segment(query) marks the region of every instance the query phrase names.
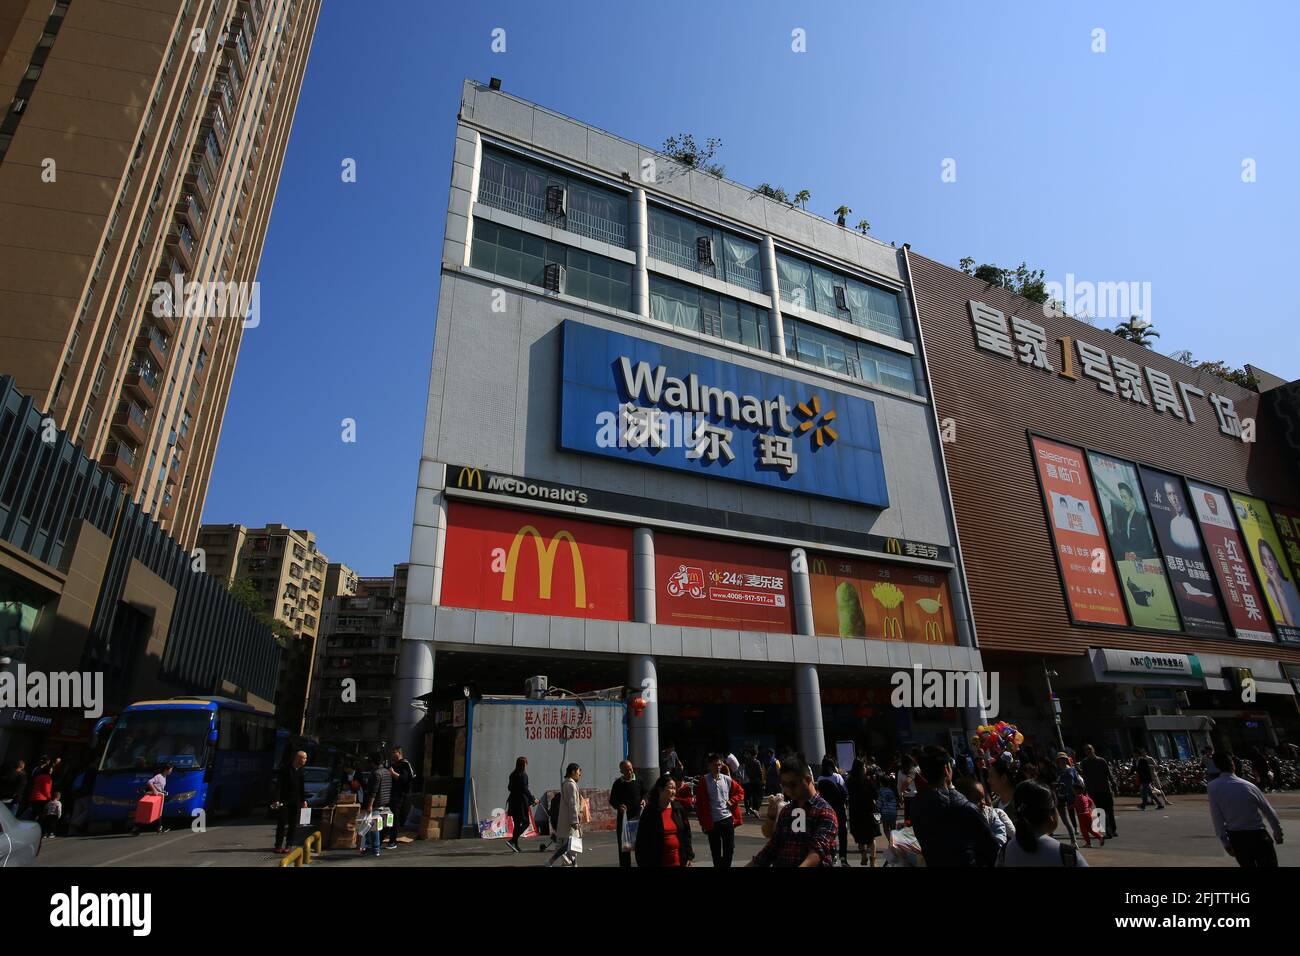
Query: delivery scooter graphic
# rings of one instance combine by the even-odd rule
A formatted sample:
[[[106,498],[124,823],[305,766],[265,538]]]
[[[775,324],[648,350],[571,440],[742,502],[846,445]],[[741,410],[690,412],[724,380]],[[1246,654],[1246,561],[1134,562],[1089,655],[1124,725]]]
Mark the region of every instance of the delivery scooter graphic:
[[[671,596],[678,597],[686,593],[695,598],[703,598],[706,593],[706,588],[702,568],[690,567],[683,564],[669,576],[667,583],[667,591]]]

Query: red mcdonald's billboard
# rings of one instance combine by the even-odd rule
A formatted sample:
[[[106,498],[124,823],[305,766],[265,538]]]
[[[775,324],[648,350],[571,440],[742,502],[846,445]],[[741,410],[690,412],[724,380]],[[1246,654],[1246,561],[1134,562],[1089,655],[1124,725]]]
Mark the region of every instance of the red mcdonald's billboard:
[[[714,627],[740,630],[789,633],[793,630],[792,604],[789,598],[789,551],[655,533],[657,622],[694,627]]]
[[[630,529],[559,516],[449,502],[441,603],[448,606],[560,616],[620,620],[629,620],[632,571]]]

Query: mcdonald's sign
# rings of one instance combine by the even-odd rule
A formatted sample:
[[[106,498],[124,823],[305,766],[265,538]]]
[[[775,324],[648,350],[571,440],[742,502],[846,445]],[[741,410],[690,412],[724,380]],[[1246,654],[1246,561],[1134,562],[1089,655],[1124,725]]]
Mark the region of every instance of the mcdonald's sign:
[[[470,488],[474,490],[483,491],[483,480],[481,471],[479,469],[465,466],[459,466],[455,484],[457,487]]]
[[[559,616],[629,620],[632,566],[630,529],[563,517],[453,501],[448,503],[448,524],[440,602],[448,606]]]
[[[946,571],[830,556],[810,557],[810,582],[815,630],[819,635],[934,644],[954,644],[955,636]],[[887,539],[887,549],[892,550],[899,545],[898,539]]]
[[[898,539],[890,536],[886,541],[885,547],[887,552],[892,554],[901,555],[902,551],[900,543]]]

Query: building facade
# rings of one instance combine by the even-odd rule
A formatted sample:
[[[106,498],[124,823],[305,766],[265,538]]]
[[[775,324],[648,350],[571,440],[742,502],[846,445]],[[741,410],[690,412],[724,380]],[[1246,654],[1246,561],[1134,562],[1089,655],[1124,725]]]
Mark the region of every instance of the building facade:
[[[392,739],[391,717],[406,599],[408,565],[395,565],[392,577],[359,577],[354,590],[331,599],[326,604],[308,713],[307,733],[361,755],[383,749]]]
[[[101,461],[134,502],[186,547],[194,544],[242,334],[257,321],[255,275],[319,8],[319,0],[173,0],[128,6],[96,0],[0,0],[0,100],[9,104],[0,126],[0,212],[6,253],[0,257],[0,369],[93,459]]]
[[[229,595],[218,581],[196,569],[191,556],[129,498],[107,470],[88,459],[64,433],[46,429],[47,414],[0,375],[0,670],[32,674],[102,673],[103,679],[102,713],[111,715],[140,698],[216,693],[245,700],[266,711],[274,705],[281,650],[269,629]],[[13,706],[0,704],[0,764],[45,753],[61,754],[70,766],[88,751],[94,721],[80,709]]]
[[[1238,750],[1299,739],[1295,680],[1300,677],[1300,596],[1296,590],[1300,553],[1300,487],[1284,407],[1289,388],[1261,375],[1274,388],[1258,394],[908,251],[905,255],[933,385],[979,639],[987,669],[1000,674],[1004,716],[1043,741],[1055,740],[1057,712],[1064,742],[1078,749],[1087,741],[1118,756],[1140,746],[1161,757],[1192,757],[1212,741]]]
[[[899,250],[520,99],[467,81],[457,126],[425,436],[418,486],[400,673],[393,702],[394,738],[406,744],[425,713],[448,714],[462,692],[520,694],[531,675],[572,691],[623,686],[640,704],[629,711],[629,747],[636,767],[654,768],[660,746],[672,741],[687,760],[752,744],[802,752],[816,761],[839,740],[885,752],[901,744],[961,741],[979,710],[893,708],[889,675],[912,667],[978,674],[982,661],[973,640],[933,413]],[[434,772],[459,765],[443,753]]]
[[[356,575],[344,564],[331,564],[317,546],[315,534],[308,530],[295,530],[278,523],[255,529],[234,525],[202,525],[198,539],[206,571],[228,588],[237,580],[248,580],[271,618],[283,626],[285,652],[282,657],[276,713],[282,725],[300,731],[303,726],[324,606],[330,598],[348,592],[329,589],[355,587]]]

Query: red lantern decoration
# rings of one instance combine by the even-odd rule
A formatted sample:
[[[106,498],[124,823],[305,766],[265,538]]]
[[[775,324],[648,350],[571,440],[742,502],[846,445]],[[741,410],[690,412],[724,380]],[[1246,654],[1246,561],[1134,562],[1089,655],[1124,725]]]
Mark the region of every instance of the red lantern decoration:
[[[642,716],[647,706],[647,701],[643,698],[638,696],[638,697],[632,699],[631,704],[633,710],[634,716],[638,718]]]

